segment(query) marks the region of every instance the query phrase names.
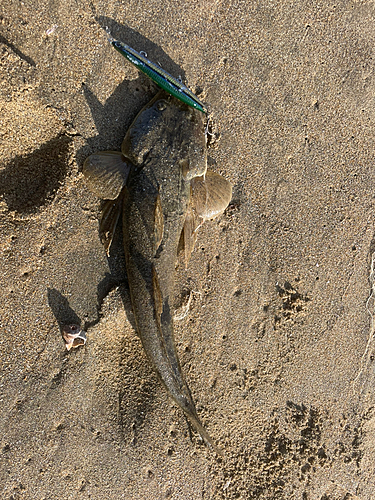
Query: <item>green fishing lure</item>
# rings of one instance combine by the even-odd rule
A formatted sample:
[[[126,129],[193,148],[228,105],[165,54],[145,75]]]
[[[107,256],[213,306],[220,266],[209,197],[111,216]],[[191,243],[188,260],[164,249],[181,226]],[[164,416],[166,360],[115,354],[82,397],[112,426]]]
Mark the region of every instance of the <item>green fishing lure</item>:
[[[175,78],[158,65],[148,59],[143,55],[121,41],[115,40],[107,31],[109,41],[114,48],[130,62],[154,81],[157,85],[170,94],[186,104],[204,113],[207,113],[207,109],[205,106],[192,91],[181,82]]]

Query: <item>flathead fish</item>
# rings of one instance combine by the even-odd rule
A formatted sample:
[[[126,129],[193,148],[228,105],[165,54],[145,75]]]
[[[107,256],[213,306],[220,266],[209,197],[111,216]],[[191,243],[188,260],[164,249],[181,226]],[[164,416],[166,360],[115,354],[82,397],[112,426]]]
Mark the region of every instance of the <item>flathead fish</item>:
[[[182,373],[174,341],[172,304],[174,295],[175,265],[179,248],[184,248],[186,265],[194,246],[197,228],[207,219],[211,219],[222,213],[230,202],[232,190],[230,183],[220,175],[207,169],[207,153],[203,114],[161,91],[136,117],[123,140],[121,152],[108,151],[92,155],[85,161],[83,170],[88,186],[97,196],[109,200],[104,206],[100,227],[101,237],[108,253],[117,221],[122,211],[125,257],[132,305],[137,332],[148,357],[169,393],[188,418],[207,444],[219,452],[199,418],[189,389]]]

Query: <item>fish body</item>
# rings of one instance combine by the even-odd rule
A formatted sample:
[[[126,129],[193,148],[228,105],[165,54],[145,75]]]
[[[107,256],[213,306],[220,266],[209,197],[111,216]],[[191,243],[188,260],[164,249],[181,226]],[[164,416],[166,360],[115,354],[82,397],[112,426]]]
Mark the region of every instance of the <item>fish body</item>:
[[[191,152],[195,157],[194,168],[196,172],[202,175],[207,171],[206,148],[202,117],[176,101],[172,104],[158,98],[135,120],[124,140],[123,152],[133,161],[142,163],[142,168],[130,171],[127,188],[128,193],[123,212],[124,244],[130,293],[137,329],[145,351],[171,396],[193,422],[203,436],[206,432],[200,423],[188,387],[184,380],[175,346],[173,331],[173,314],[172,307],[174,291],[174,273],[178,246],[190,200],[190,172],[183,160],[190,162],[189,150],[193,144],[195,149]],[[145,135],[146,125],[149,132]]]
[[[107,235],[105,245],[109,248],[114,228],[115,213],[122,205],[124,242],[128,279],[137,332],[141,339],[145,352],[172,398],[184,412],[207,443],[218,451],[199,419],[190,391],[183,377],[174,340],[173,323],[174,272],[179,246],[183,237],[187,261],[194,246],[196,229],[205,220],[221,213],[230,201],[231,187],[227,181],[217,174],[207,172],[207,153],[202,114],[161,91],[138,115],[130,127],[123,141],[121,153],[107,152],[91,156],[85,162],[84,173],[92,190],[98,194],[98,184],[104,179],[106,186],[102,191],[114,198],[119,195],[123,204],[109,203],[102,219],[101,233]]]

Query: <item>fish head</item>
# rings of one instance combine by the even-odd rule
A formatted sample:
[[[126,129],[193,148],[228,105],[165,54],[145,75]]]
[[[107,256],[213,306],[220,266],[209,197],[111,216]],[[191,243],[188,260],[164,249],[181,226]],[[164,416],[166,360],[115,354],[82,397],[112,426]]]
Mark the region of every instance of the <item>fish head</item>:
[[[161,90],[152,101],[141,110],[131,125],[122,143],[122,153],[133,162],[136,166],[141,167],[147,162],[154,162],[165,169],[165,173],[168,174],[168,169],[178,167],[186,181],[194,177],[203,175],[207,168],[207,151],[204,127],[204,114],[188,106],[165,92]]]

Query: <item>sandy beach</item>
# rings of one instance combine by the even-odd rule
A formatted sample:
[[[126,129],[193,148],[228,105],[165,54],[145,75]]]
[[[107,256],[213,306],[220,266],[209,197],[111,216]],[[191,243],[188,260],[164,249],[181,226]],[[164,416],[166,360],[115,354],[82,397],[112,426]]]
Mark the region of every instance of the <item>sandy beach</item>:
[[[5,500],[236,499],[371,500],[375,498],[375,360],[373,273],[375,254],[374,81],[375,5],[369,1],[338,2],[234,1],[88,1],[46,2],[1,0],[0,5],[0,431],[0,498]],[[222,216],[202,226],[188,268],[177,267],[175,308],[182,311],[191,296],[189,311],[175,326],[175,337],[182,368],[203,423],[224,454],[221,458],[204,444],[162,386],[149,363],[135,331],[125,267],[121,228],[116,233],[110,258],[106,257],[98,232],[101,201],[88,191],[82,172],[83,160],[97,151],[118,150],[132,119],[157,92],[157,87],[111,47],[103,29],[106,25],[117,38],[147,55],[176,77],[180,76],[209,108],[214,139],[208,152],[210,167],[233,183],[233,201]],[[63,324],[78,323],[87,331],[87,344],[67,352],[60,332]]]

